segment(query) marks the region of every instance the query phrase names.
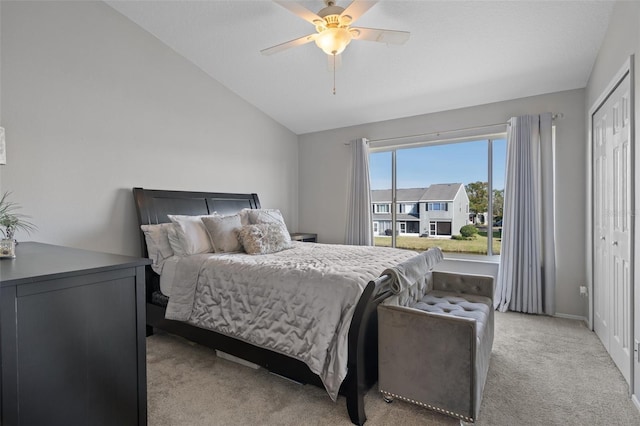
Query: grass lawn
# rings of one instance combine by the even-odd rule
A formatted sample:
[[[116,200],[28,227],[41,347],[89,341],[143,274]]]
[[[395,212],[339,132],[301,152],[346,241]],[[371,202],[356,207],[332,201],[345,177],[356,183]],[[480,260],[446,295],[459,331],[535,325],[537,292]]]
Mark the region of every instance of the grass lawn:
[[[438,246],[445,252],[467,253],[476,254],[487,254],[487,239],[486,232],[484,236],[478,235],[472,240],[456,240],[444,238],[434,238],[407,236],[397,236],[396,244],[398,248],[409,249],[419,251],[423,251],[431,247]],[[391,236],[375,236],[375,246],[382,246],[391,247]],[[500,254],[501,240],[494,231],[493,246],[493,254]]]

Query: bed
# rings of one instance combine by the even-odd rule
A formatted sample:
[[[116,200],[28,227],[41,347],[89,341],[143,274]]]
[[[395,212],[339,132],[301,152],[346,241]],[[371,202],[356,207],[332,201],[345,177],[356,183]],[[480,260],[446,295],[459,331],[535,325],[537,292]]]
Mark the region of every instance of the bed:
[[[314,354],[296,353],[268,344],[258,344],[226,330],[213,331],[179,316],[181,321],[166,319],[167,311],[172,318],[172,298],[176,304],[180,296],[173,292],[167,309],[167,299],[160,290],[160,276],[148,266],[146,280],[147,335],[153,334],[154,328],[161,329],[264,367],[274,373],[299,382],[325,387],[331,396],[331,387],[324,372],[319,370],[309,359],[316,358]],[[377,305],[391,294],[385,277],[377,278],[377,274],[390,265],[382,265],[372,273],[370,281],[360,280],[358,293],[354,295],[353,303],[347,301],[348,313],[344,306],[337,308],[345,311],[349,321],[341,326],[344,331],[344,342],[341,348],[335,349],[344,354],[345,373],[334,390],[346,397],[348,414],[354,424],[363,424],[366,420],[364,405],[364,394],[376,383],[378,375],[377,340]],[[244,209],[260,209],[260,202],[257,194],[242,194],[155,190],[134,188],[133,192],[140,226],[170,223],[169,215],[181,215],[196,216],[216,213],[220,215],[232,215]],[[284,258],[295,263],[296,256],[304,256],[307,251],[317,257],[324,245],[298,242],[297,246],[278,258],[277,254],[273,255],[275,262],[284,262]],[[180,262],[202,265],[217,262],[227,262],[235,256],[248,263],[262,256],[238,255],[210,256],[204,254],[190,257]],[[389,254],[399,254],[398,262],[411,254],[389,250]],[[148,256],[146,241],[142,234],[142,254]],[[257,282],[265,273],[259,272],[252,277]],[[273,284],[263,280],[258,288]],[[326,279],[328,275],[322,272],[322,279]],[[338,358],[330,354],[329,359]],[[194,306],[199,305],[191,299]],[[276,283],[284,285],[284,281]]]

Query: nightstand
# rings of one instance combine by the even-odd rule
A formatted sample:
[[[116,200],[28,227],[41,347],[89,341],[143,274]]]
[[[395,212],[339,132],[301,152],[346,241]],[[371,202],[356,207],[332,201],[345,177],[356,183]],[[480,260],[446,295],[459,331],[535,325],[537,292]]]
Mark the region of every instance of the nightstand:
[[[317,242],[317,234],[315,233],[290,233],[291,239],[295,241],[310,242]]]

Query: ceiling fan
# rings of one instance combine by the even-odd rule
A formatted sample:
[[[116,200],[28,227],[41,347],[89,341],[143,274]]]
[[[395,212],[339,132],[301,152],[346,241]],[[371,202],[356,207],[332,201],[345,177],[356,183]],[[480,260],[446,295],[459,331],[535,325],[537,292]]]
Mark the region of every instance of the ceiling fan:
[[[400,31],[359,27],[350,27],[358,18],[378,2],[355,0],[346,8],[337,6],[333,0],[325,0],[326,6],[316,14],[298,3],[291,1],[273,0],[278,4],[315,26],[316,32],[290,41],[261,50],[263,55],[271,55],[293,47],[301,46],[312,41],[329,56],[330,65],[333,65],[335,81],[336,62],[339,62],[340,55],[352,40],[363,40],[393,44],[402,44],[409,39],[410,33],[405,31]]]

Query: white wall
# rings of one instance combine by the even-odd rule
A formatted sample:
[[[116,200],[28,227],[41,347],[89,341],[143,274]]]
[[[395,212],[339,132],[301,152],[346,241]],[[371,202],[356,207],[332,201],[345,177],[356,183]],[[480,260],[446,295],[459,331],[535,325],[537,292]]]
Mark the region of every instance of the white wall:
[[[506,122],[512,116],[543,112],[564,113],[564,118],[556,123],[557,149],[557,270],[556,313],[580,317],[586,317],[586,305],[579,295],[579,286],[585,284],[585,211],[585,136],[584,89],[563,92],[473,107],[308,134],[300,136],[299,157],[300,192],[299,229],[305,232],[317,232],[320,242],[343,243],[346,223],[346,205],[350,160],[349,148],[345,143],[360,137],[376,139],[460,129]]]
[[[297,182],[297,136],[234,94],[155,38],[102,2],[2,2],[1,31],[1,86],[2,126],[6,127],[8,164],[0,167],[2,190],[10,190],[39,229],[30,236],[19,234],[18,238],[118,253],[137,255],[140,249],[136,215],[131,188],[137,186],[158,189],[167,189],[258,193],[264,207],[280,208],[291,230],[297,230],[298,189]]]
[[[636,342],[640,342],[640,254],[640,215],[638,215],[640,199],[640,150],[636,147],[640,139],[640,29],[638,24],[640,20],[640,2],[624,1],[617,2],[612,13],[607,31],[590,76],[586,89],[586,96],[585,115],[588,115],[589,111],[609,84],[631,55],[635,55],[635,136],[635,210],[635,254],[634,259],[635,277],[634,281],[635,293],[634,308],[635,314],[634,325]],[[638,397],[640,393],[640,363],[632,350],[631,355],[634,361],[634,399],[640,410],[640,404]],[[590,269],[591,265],[588,262],[586,267]]]

